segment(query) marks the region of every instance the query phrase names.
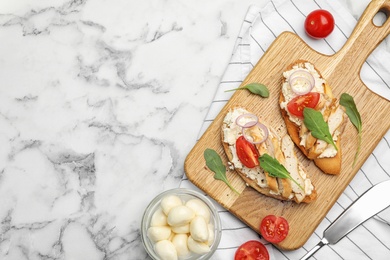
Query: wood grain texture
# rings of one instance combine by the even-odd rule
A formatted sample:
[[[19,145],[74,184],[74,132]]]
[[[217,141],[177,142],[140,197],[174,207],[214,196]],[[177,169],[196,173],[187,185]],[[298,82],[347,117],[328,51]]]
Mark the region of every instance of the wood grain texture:
[[[360,79],[360,69],[369,55],[390,32],[390,18],[380,27],[376,27],[371,20],[379,10],[390,16],[390,0],[375,0],[370,3],[352,34],[341,50],[332,56],[324,55],[313,50],[295,34],[288,32],[281,34],[274,42],[245,79],[242,86],[256,81],[265,84],[270,89],[270,98],[264,98],[254,95],[247,91],[237,91],[228,102],[187,156],[185,163],[185,171],[190,181],[201,189],[254,230],[259,233],[259,224],[264,216],[273,214],[285,217],[290,225],[290,232],[287,238],[276,246],[284,250],[293,250],[302,246],[312,234],[353,178],[364,162],[390,127],[390,102],[369,90]],[[331,86],[335,97],[339,98],[342,93],[346,92],[353,96],[361,115],[363,124],[362,148],[357,164],[352,168],[355,151],[357,150],[357,131],[349,121],[341,138],[342,160],[341,174],[335,176],[324,174],[312,162],[308,160],[296,149],[299,158],[308,171],[309,175],[317,189],[318,196],[317,200],[309,204],[297,204],[293,202],[284,202],[264,196],[249,188],[234,171],[228,170],[227,176],[233,186],[239,191],[240,195],[235,194],[224,183],[213,178],[213,173],[206,168],[203,153],[206,148],[211,148],[215,150],[221,155],[223,162],[227,165],[226,157],[222,148],[220,130],[224,116],[231,107],[238,105],[245,107],[259,116],[260,120],[264,120],[282,135],[286,133],[284,122],[281,117],[278,99],[281,89],[283,78],[282,74],[288,65],[300,59],[306,60],[314,64]]]

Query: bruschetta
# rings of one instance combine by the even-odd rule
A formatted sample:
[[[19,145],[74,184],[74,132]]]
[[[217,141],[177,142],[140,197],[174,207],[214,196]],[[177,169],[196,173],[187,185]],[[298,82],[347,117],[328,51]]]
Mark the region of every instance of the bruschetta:
[[[283,74],[284,78],[279,100],[282,116],[285,122],[288,133],[293,141],[306,156],[308,159],[313,160],[317,167],[327,174],[339,174],[341,170],[342,153],[340,143],[341,137],[346,121],[346,114],[343,107],[339,105],[338,101],[333,95],[331,88],[314,65],[306,61],[300,60],[295,63],[290,65]],[[328,126],[329,132],[333,140],[335,145],[329,143],[314,137],[312,133],[304,123],[303,111],[306,106],[320,112],[324,120]]]
[[[223,147],[228,158],[230,167],[235,170],[246,183],[260,193],[280,200],[309,203],[316,198],[316,191],[303,166],[299,161],[294,150],[295,146],[291,139],[287,134],[281,138],[277,135],[279,134],[264,122],[259,122],[258,117],[249,111],[242,107],[234,107],[225,115],[221,129]],[[293,180],[286,178],[278,178],[263,169],[258,158],[266,154],[275,159],[286,169]]]

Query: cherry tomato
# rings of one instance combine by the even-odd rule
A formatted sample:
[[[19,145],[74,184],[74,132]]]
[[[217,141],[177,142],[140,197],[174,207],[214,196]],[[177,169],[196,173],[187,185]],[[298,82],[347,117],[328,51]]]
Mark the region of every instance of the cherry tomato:
[[[269,215],[265,217],[264,218],[260,225],[260,232],[264,239],[272,243],[278,243],[284,240],[288,234],[289,230],[289,225],[286,219],[282,217],[278,217],[274,215]]]
[[[241,245],[237,250],[235,254],[234,260],[269,260],[269,254],[267,249],[261,242],[254,240],[250,240]]]
[[[259,154],[259,153],[255,145],[246,140],[243,136],[240,136],[236,141],[236,152],[239,159],[241,163],[245,166],[249,168],[253,168],[259,165],[259,160],[258,162]]]
[[[334,27],[334,19],[331,13],[325,10],[320,9],[312,12],[306,17],[304,25],[306,33],[310,36],[317,39],[324,38],[326,37],[333,31]]]
[[[310,92],[304,95],[298,96],[294,98],[287,104],[287,108],[290,113],[298,117],[303,117],[303,111],[304,107],[315,108],[320,98],[320,94],[317,92]]]

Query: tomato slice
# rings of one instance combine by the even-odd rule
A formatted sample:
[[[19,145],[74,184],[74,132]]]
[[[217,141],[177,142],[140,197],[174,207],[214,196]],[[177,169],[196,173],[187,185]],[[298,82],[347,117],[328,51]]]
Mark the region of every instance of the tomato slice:
[[[315,108],[318,103],[320,98],[320,94],[317,92],[310,92],[304,95],[298,96],[294,98],[287,104],[287,108],[290,113],[295,116],[303,118],[303,111],[305,107],[314,108]]]
[[[269,260],[269,254],[267,249],[261,242],[254,240],[250,240],[241,245],[237,250],[235,254],[234,260]]]
[[[259,153],[255,145],[246,140],[243,136],[240,136],[236,141],[236,152],[239,159],[241,163],[245,166],[249,168],[253,168],[259,165],[259,160],[258,162],[259,154]]]
[[[260,225],[260,232],[264,239],[272,243],[278,243],[284,240],[288,234],[289,230],[289,225],[286,219],[282,217],[278,217],[274,215],[269,215],[265,217],[264,218]]]

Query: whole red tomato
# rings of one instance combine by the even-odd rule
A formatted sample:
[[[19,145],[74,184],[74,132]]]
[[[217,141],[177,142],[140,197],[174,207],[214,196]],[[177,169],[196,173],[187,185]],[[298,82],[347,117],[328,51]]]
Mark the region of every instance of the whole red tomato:
[[[329,11],[321,9],[319,9],[312,12],[306,17],[304,26],[307,34],[312,37],[318,39],[327,37],[333,30],[334,28],[334,23],[335,25],[334,19],[332,15]]]

